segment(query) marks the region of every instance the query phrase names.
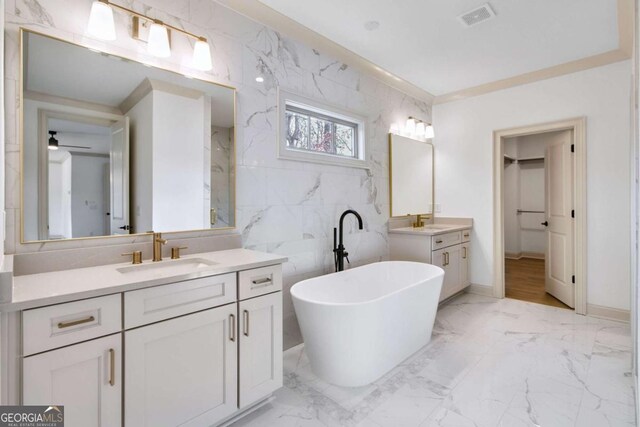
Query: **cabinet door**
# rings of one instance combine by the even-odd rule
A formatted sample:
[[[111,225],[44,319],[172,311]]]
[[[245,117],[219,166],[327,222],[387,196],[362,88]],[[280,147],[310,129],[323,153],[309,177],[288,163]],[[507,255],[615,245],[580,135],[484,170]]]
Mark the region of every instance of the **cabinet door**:
[[[442,301],[454,294],[460,289],[460,273],[459,269],[461,249],[459,244],[432,252],[432,256],[433,264],[443,268],[445,274],[444,276],[442,289],[439,301]]]
[[[237,411],[237,327],[235,319],[237,307],[236,303],[161,322],[125,332],[125,427],[196,426],[211,425]]]
[[[460,270],[460,274],[461,288],[465,288],[470,285],[469,274],[469,268],[470,246],[468,242],[461,245],[461,255]]]
[[[122,379],[121,363],[122,357],[122,338],[121,333],[24,358],[23,363],[23,405],[64,405],[65,427],[117,426],[121,425]]]
[[[278,292],[239,302],[240,330],[240,367],[239,371],[240,379],[240,407],[245,407],[265,397],[282,386],[282,357],[283,353],[282,344],[282,292]]]

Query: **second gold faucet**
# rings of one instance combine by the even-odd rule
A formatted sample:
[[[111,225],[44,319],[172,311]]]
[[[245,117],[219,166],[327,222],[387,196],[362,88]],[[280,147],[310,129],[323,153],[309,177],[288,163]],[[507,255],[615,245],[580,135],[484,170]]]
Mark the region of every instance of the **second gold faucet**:
[[[162,245],[163,245],[167,244],[167,240],[162,238],[162,237],[161,233],[157,232],[159,233],[154,232],[153,235],[153,262],[162,261]]]

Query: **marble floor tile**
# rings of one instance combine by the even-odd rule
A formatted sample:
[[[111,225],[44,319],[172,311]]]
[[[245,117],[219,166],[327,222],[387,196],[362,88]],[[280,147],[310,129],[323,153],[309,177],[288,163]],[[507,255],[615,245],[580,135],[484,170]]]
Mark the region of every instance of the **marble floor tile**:
[[[576,315],[573,311],[508,299],[501,300],[469,294],[463,294],[439,309],[430,343],[372,384],[356,388],[338,387],[319,379],[313,372],[303,344],[284,352],[284,387],[275,393],[275,400],[237,422],[232,426],[334,426],[338,427],[435,426],[515,427],[522,426],[636,426],[631,367],[631,342],[629,325],[622,323]]]

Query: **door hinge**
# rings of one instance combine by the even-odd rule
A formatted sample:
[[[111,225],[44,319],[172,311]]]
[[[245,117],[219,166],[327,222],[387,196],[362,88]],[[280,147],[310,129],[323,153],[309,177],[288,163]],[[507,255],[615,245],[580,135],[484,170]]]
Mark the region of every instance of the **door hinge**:
[[[571,151],[572,153],[575,152],[575,144],[571,144]]]
[[[574,218],[575,218],[575,210],[572,210],[571,213],[571,217]]]
[[[572,275],[572,283],[575,284],[575,275]]]

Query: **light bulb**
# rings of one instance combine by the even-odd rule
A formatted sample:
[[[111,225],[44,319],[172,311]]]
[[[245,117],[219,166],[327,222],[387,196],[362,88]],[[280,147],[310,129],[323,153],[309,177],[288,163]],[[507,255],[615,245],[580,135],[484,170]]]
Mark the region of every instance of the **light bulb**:
[[[197,69],[203,71],[208,71],[213,68],[210,47],[206,39],[202,38],[195,42],[193,54],[193,66]]]
[[[420,122],[416,124],[416,128],[415,133],[417,137],[424,137],[425,133],[425,124],[424,122]]]
[[[430,139],[434,138],[434,130],[433,125],[430,124],[425,127],[425,132],[424,136],[426,139]]]
[[[112,8],[108,4],[108,3],[96,0],[92,3],[87,30],[90,35],[103,40],[115,40],[116,38],[115,26]]]
[[[148,45],[147,47],[148,53],[156,57],[165,58],[171,56],[171,49],[170,49],[168,32],[166,27],[159,23],[155,22],[149,27]]]
[[[264,78],[261,76],[259,76],[255,78],[255,81],[259,83],[263,83],[264,82]]]
[[[409,118],[406,122],[405,127],[405,132],[410,135],[411,135],[415,134],[416,128],[416,122],[413,118]]]

